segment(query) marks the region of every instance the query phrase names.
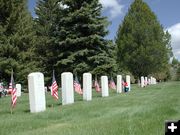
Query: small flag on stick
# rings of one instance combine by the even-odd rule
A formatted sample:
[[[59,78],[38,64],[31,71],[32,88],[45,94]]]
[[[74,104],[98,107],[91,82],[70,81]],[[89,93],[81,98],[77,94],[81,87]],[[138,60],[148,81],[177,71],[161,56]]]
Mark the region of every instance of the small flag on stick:
[[[16,89],[14,80],[13,75],[13,71],[12,69],[11,75],[11,79],[9,85],[9,90],[11,93],[11,106],[12,108],[15,107],[17,100],[17,90]]]
[[[114,81],[112,77],[109,83],[109,87],[112,89],[116,89],[116,86]]]
[[[94,84],[96,92],[100,92],[101,90],[99,84],[97,80],[97,78],[95,78],[95,80]]]
[[[58,86],[55,78],[54,69],[53,71],[53,76],[51,90],[52,88],[52,96],[56,99],[58,100]]]
[[[81,86],[78,80],[77,76],[76,75],[74,82],[74,88],[75,92],[76,92],[81,95],[83,94],[83,92],[81,88]]]

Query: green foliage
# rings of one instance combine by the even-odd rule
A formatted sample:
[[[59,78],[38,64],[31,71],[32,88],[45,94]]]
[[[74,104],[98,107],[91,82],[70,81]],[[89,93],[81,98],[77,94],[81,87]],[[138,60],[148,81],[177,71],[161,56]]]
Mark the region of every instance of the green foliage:
[[[173,76],[170,71],[172,70],[170,68],[172,67],[170,65],[166,65],[168,66],[164,67],[164,69],[158,72],[156,72],[150,75],[150,76],[154,76],[157,80],[158,81],[165,81],[170,80],[174,77]]]
[[[116,55],[115,51],[116,47],[112,42],[104,39],[104,36],[108,33],[106,29],[108,23],[105,17],[100,16],[102,7],[98,0],[86,1],[54,0],[49,1],[45,0],[39,0],[36,9],[37,18],[33,21],[31,16],[27,9],[27,1],[21,0],[17,1],[13,0],[1,0],[0,3],[0,54],[0,76],[3,81],[9,82],[10,73],[13,68],[16,82],[22,83],[26,83],[28,73],[41,70],[45,75],[46,82],[50,80],[52,69],[56,70],[58,79],[60,79],[60,73],[67,71],[81,75],[85,72],[90,72],[99,76],[102,75],[112,75],[117,71],[116,60]]]
[[[180,81],[180,64],[179,64],[177,69],[176,76],[176,80],[179,81]]]
[[[60,74],[63,72],[72,72],[79,76],[86,72],[91,72],[92,74],[101,75],[111,74],[116,70],[114,65],[116,64],[115,56],[111,56],[116,54],[114,52],[115,46],[111,42],[104,39],[104,36],[108,33],[106,29],[108,23],[105,17],[101,17],[101,11],[102,7],[98,0],[85,1],[79,0],[54,0],[50,1],[44,0],[40,0],[37,7],[36,12],[38,17],[36,20],[36,28],[39,41],[38,49],[38,53],[42,59],[45,73],[50,75],[53,67],[58,74],[57,76],[60,80]]]
[[[172,62],[172,66],[178,66],[179,62],[178,59],[177,59],[174,57],[173,56]]]
[[[35,21],[35,26],[36,34],[38,39],[36,45],[36,53],[39,57],[40,62],[41,60],[41,65],[42,71],[45,75],[45,81],[50,81],[52,74],[52,70],[56,67],[54,66],[57,60],[57,56],[60,52],[61,50],[58,48],[57,47],[58,41],[56,40],[60,37],[59,36],[56,32],[57,27],[57,21],[61,19],[62,15],[58,13],[60,13],[59,5],[58,7],[57,2],[59,1],[55,0],[39,0],[37,4],[36,11],[37,18],[35,18],[34,23]]]
[[[176,81],[180,80],[180,62],[177,60],[179,59],[177,59],[174,57],[173,57],[171,65],[171,68],[172,80],[178,80]]]
[[[170,35],[168,32],[164,32],[163,28],[159,23],[156,16],[155,15],[151,10],[147,4],[141,0],[135,0],[132,4],[127,14],[124,19],[123,23],[119,26],[119,28],[116,39],[116,43],[118,47],[118,58],[119,66],[125,68],[125,69],[130,71],[136,78],[142,76],[146,76],[150,74],[164,71],[165,67],[167,67],[169,59],[172,55],[172,53],[170,43]]]
[[[34,53],[35,34],[33,31],[33,23],[32,18],[30,14],[27,9],[27,1],[25,0],[1,0],[0,3],[0,78],[7,82],[9,82],[10,78],[10,73],[12,69],[14,70],[16,83],[17,82],[19,82],[24,84],[26,82],[28,73],[37,70],[36,66],[37,62],[33,60],[34,55],[33,51]]]

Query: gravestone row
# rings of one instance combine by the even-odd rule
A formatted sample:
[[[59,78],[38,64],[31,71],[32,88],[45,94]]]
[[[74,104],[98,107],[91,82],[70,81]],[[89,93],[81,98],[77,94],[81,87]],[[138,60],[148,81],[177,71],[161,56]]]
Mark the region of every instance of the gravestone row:
[[[151,76],[150,78],[142,76],[141,75],[140,84],[141,87],[146,87],[148,85],[153,84],[157,84],[157,82],[156,78],[155,78]]]
[[[46,109],[45,93],[44,84],[44,76],[43,74],[39,72],[35,72],[28,75],[28,82],[29,96],[30,108],[30,112],[35,113],[33,112],[38,112],[45,111]],[[74,95],[73,78],[73,74],[69,72],[65,72],[61,74],[61,78],[62,94],[62,105],[65,105],[74,103]],[[89,73],[84,73],[83,76],[83,100],[89,101],[92,100],[92,75]],[[101,76],[101,91],[102,97],[109,97],[108,78],[107,76]],[[119,75],[117,77],[117,93],[121,93],[122,91],[122,77],[123,76]],[[130,77],[128,74],[126,77],[126,81],[130,91]]]

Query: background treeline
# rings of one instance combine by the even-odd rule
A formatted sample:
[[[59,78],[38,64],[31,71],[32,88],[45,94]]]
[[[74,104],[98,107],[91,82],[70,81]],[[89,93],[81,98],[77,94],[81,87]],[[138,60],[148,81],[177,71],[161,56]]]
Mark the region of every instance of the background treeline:
[[[170,78],[170,68],[169,59],[173,56],[170,43],[170,34],[164,30],[157,18],[146,3],[141,0],[136,0],[132,3],[130,8],[123,21],[120,25],[114,42],[105,38],[108,33],[107,27],[109,24],[107,17],[101,16],[102,6],[98,0],[91,0],[87,1],[83,0],[39,0],[35,9],[36,13],[36,16],[32,17],[27,6],[27,0],[0,0],[0,77],[1,81],[9,82],[11,69],[13,69],[16,82],[27,85],[27,75],[34,71],[44,72],[46,84],[50,85],[52,72],[53,68],[56,72],[57,80],[60,80],[61,73],[66,71],[71,72],[79,77],[81,77],[84,72],[91,72],[95,78],[95,76],[107,75],[113,77],[118,74],[131,74],[136,79],[142,75],[153,75],[160,80],[162,80]]]

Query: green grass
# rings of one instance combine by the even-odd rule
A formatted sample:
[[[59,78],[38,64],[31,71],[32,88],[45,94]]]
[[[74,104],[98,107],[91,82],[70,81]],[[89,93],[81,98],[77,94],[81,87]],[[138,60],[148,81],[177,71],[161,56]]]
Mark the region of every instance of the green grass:
[[[14,110],[12,115],[10,112],[10,97],[4,97],[0,99],[0,135],[164,135],[164,120],[176,120],[180,119],[180,82],[170,82],[168,83],[163,83],[149,86],[145,88],[138,88],[136,84],[132,86],[132,91],[128,93],[117,94],[111,90],[109,97],[104,98],[100,97],[100,93],[93,92],[93,100],[89,102],[83,101],[81,96],[77,95],[75,97],[75,104],[63,106],[59,104],[61,103],[55,101],[50,95],[51,94],[47,92],[46,99],[47,108],[45,112],[37,113],[33,114],[29,112],[29,107],[28,94],[24,93],[18,100],[17,105]],[[54,103],[54,107],[50,106]]]

